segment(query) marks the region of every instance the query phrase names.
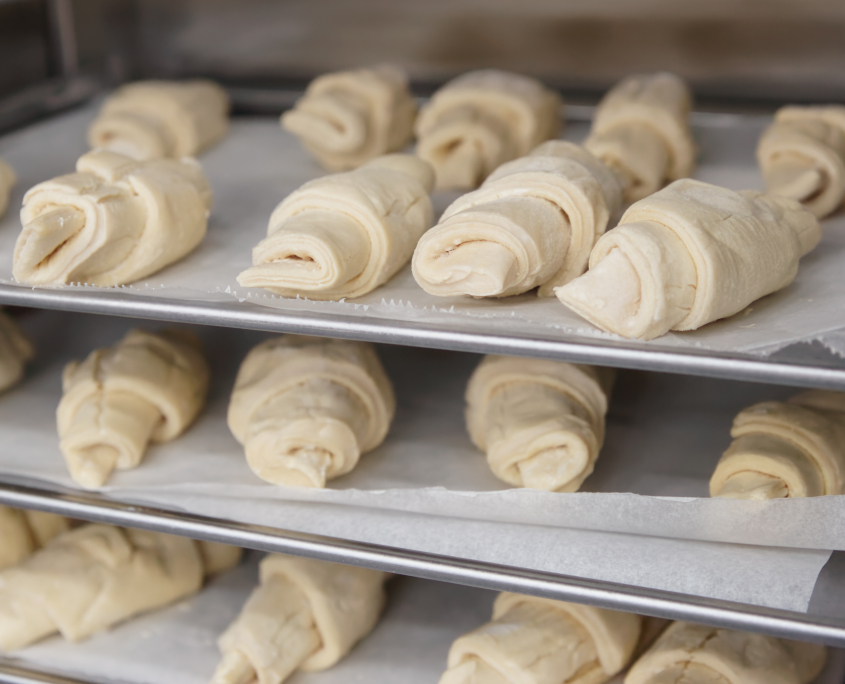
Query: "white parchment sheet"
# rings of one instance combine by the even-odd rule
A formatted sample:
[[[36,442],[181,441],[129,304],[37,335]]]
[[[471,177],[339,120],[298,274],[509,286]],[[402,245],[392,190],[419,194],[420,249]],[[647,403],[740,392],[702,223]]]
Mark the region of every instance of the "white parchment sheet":
[[[135,684],[207,684],[219,659],[216,640],[239,611],[257,581],[257,559],[255,555],[250,561],[212,582],[202,593],[167,609],[139,617],[79,644],[70,644],[57,636],[16,654],[20,665],[100,682]],[[495,592],[409,578],[395,578],[388,583],[388,602],[382,619],[373,632],[356,646],[348,656],[332,669],[316,673],[297,673],[288,680],[289,684],[347,684],[358,682],[373,684],[436,684],[445,668],[449,649],[454,639],[489,620]],[[826,668],[814,684],[841,684],[845,673],[845,651],[830,648]],[[621,684],[624,675],[620,675],[608,684]]]
[[[727,443],[732,414],[748,402],[789,391],[765,386],[640,373],[621,373],[609,421],[608,446],[589,485],[594,493],[562,494],[507,489],[490,472],[483,456],[470,444],[463,423],[463,389],[477,355],[386,346],[379,349],[398,394],[398,412],[387,442],[364,458],[350,475],[331,482],[327,490],[284,488],[265,483],[252,474],[224,419],[237,364],[262,334],[218,328],[198,328],[212,359],[213,381],[209,405],[195,426],[177,441],[151,448],[140,468],[115,474],[103,493],[120,500],[185,510],[198,514],[495,563],[792,610],[806,611],[818,573],[834,548],[842,548],[841,527],[832,511],[841,518],[842,497],[828,497],[829,509],[820,511],[809,499],[760,504],[691,498],[667,499],[665,495],[704,496],[711,468]],[[138,321],[52,312],[33,312],[23,320],[41,353],[25,382],[0,398],[0,473],[74,488],[56,444],[55,409],[61,394],[60,372],[67,359],[84,357],[91,349],[113,343]]]
[[[234,119],[230,136],[200,158],[214,188],[215,204],[207,238],[193,255],[149,278],[119,290],[125,297],[137,292],[171,298],[238,298],[285,310],[308,310],[335,314],[418,321],[445,329],[459,325],[471,325],[473,330],[524,336],[620,339],[593,328],[554,299],[540,299],[532,294],[501,300],[432,297],[415,284],[408,266],[386,285],[361,299],[339,303],[284,299],[238,286],[236,276],[251,264],[251,248],[265,236],[269,217],[276,204],[302,183],[325,173],[302,149],[296,140],[281,130],[275,117]],[[768,354],[795,342],[819,340],[836,353],[845,354],[845,307],[841,305],[845,282],[845,216],[825,220],[825,239],[814,252],[803,259],[798,277],[790,287],[754,303],[744,312],[698,331],[670,334],[648,343],[655,348],[691,349]],[[97,112],[98,102],[84,108],[0,138],[0,155],[13,165],[21,179],[11,201],[12,208],[0,225],[0,283],[11,283],[11,254],[20,226],[14,207],[19,206],[24,191],[38,182],[72,170],[77,157],[85,151],[85,129]],[[694,130],[701,152],[696,178],[736,189],[762,188],[762,179],[756,167],[754,152],[757,140],[768,118],[700,113],[694,117]],[[586,135],[588,124],[570,121],[564,133],[567,138],[578,142]],[[443,193],[434,198],[438,210],[443,210],[456,195]]]

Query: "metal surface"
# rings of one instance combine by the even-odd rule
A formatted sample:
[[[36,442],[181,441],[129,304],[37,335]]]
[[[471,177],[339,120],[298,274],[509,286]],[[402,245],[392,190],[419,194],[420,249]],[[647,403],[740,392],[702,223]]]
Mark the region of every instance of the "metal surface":
[[[405,575],[495,590],[506,590],[672,619],[683,619],[716,626],[764,633],[781,637],[818,642],[840,647],[845,646],[845,618],[817,616],[686,595],[494,564],[447,557],[395,548],[239,523],[161,509],[119,503],[93,493],[59,492],[6,482],[0,484],[0,504],[46,511],[86,520],[152,530],[221,542],[269,552],[279,552],[378,569]]]
[[[40,671],[33,669],[21,667],[9,660],[0,658],[0,684],[87,684],[81,680]]]

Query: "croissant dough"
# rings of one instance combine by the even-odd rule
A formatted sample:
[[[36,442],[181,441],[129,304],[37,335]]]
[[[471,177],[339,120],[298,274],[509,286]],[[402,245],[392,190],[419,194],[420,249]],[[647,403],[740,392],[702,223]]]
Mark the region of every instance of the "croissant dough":
[[[610,169],[583,148],[565,141],[549,141],[534,149],[528,156],[503,164],[476,190],[460,197],[447,208],[437,225],[420,238],[412,262],[414,278],[425,291],[438,296],[470,295],[480,297],[500,297],[519,294],[538,286],[540,296],[551,296],[554,288],[568,282],[585,271],[592,246],[606,228],[609,218],[621,207],[621,186]]]
[[[800,201],[820,219],[842,207],[845,196],[845,105],[826,106],[804,107],[791,106],[782,108],[776,113],[774,123],[764,131],[757,148],[758,162],[769,192],[780,194]]]
[[[826,658],[826,648],[822,646],[761,635],[697,625],[685,622],[675,622],[669,626],[648,651],[634,664],[625,677],[625,684],[808,684],[822,671]]]
[[[613,374],[611,370],[548,360],[490,355],[485,357],[470,379],[466,393],[466,418],[468,431],[474,444],[487,454],[488,463],[496,476],[511,485],[553,491],[575,492],[592,472],[604,439],[605,419]]]
[[[457,639],[451,647],[448,658],[448,669],[440,679],[440,684],[601,684],[623,669],[632,655],[640,638],[642,619],[638,615],[504,592],[495,600],[492,621]]]
[[[408,155],[387,155],[378,158],[351,172],[320,178],[305,184],[278,205],[271,216],[268,228],[268,236],[253,249],[253,266],[238,276],[238,282],[245,287],[261,287],[286,297],[302,296],[318,300],[336,300],[363,296],[389,280],[410,258],[418,240],[433,223],[433,211],[429,195],[434,179],[428,164]]]
[[[631,206],[623,215],[619,226],[599,239],[590,256],[590,271],[555,291],[561,302],[600,328],[630,338],[651,339],[672,330],[692,330],[737,313],[757,299],[789,285],[797,274],[799,258],[813,249],[821,238],[821,227],[813,215],[788,198],[751,191],[738,192],[684,178]]]
[[[720,460],[710,480],[710,496],[749,499],[794,498],[845,493],[845,393],[822,390],[813,390],[796,395],[788,402],[764,402],[745,409],[736,416],[731,433],[733,441]]]
[[[66,518],[58,515],[37,511],[15,509],[0,505],[0,569],[13,565],[18,564],[57,535],[69,529],[69,524]]]
[[[104,286],[124,284],[147,276],[182,258],[196,247],[205,236],[211,203],[211,190],[199,164],[191,159],[176,160],[166,159],[138,162],[117,153],[100,150],[87,153],[78,159],[75,172],[38,184],[26,193],[21,214],[23,229],[16,242],[13,257],[13,275],[19,282],[34,285],[81,283]]]
[[[279,684],[297,669],[312,671],[328,669],[344,657],[354,645],[375,627],[385,602],[383,584],[391,575],[378,571],[309,559],[273,554],[263,560],[260,567],[260,585],[253,592],[239,615],[218,641],[223,658],[212,680],[212,684]]]
[[[112,348],[94,350],[83,362],[71,362],[66,366],[63,376],[63,395],[57,410],[59,445],[74,481],[86,488],[101,487],[115,468],[122,470],[137,467],[146,452],[148,443],[171,441],[181,434],[196,418],[204,404],[208,388],[209,372],[199,341],[190,333],[172,330],[156,334],[140,330],[132,330]]]
[[[440,88],[422,109],[416,123],[417,154],[435,168],[437,189],[467,189],[477,187],[486,176],[503,163],[524,155],[541,142],[557,137],[562,127],[562,99],[533,78],[496,70],[480,70],[461,75]]]
[[[165,157],[178,159],[187,156],[194,156],[218,142],[228,131],[229,100],[225,90],[213,82],[204,80],[184,81],[166,81],[151,80],[130,83],[116,90],[105,102],[98,116],[88,129],[88,142],[91,147],[111,150],[137,160],[147,160]]]
[[[0,310],[0,392],[5,391],[19,382],[23,377],[26,362],[32,359],[35,353],[34,347],[15,321],[4,312]]]
[[[0,159],[0,217],[3,216],[8,206],[12,188],[13,188],[17,180],[14,170],[7,163]]]
[[[354,468],[361,454],[378,447],[386,436],[395,411],[395,401],[391,384],[372,345],[362,342],[286,335],[268,340],[251,350],[240,367],[228,409],[228,424],[233,434],[244,446],[248,464],[260,478],[276,484],[292,486],[324,487],[327,480],[346,474]]]
[[[689,125],[691,95],[685,82],[674,74],[660,72],[653,74],[632,75],[622,80],[607,93],[597,107],[590,134],[584,144],[586,148],[618,172],[623,182],[626,203],[637,201],[657,191],[668,182],[690,176],[695,166],[696,147]]]
[[[410,142],[417,111],[416,102],[409,89],[406,74],[388,65],[374,68],[345,71],[323,75],[311,82],[305,92],[292,109],[284,113],[281,118],[282,127],[297,136],[305,147],[329,170],[338,171],[353,169],[378,156],[399,150]]]

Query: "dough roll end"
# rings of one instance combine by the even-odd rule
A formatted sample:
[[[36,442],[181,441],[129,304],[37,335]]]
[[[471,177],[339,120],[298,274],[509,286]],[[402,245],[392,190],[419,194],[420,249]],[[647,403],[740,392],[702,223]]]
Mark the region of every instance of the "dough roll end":
[[[65,206],[42,213],[24,225],[15,245],[13,265],[13,275],[18,282],[36,285],[62,283],[69,264],[73,261],[78,249],[72,240],[85,226],[86,218],[83,212],[73,207]]]

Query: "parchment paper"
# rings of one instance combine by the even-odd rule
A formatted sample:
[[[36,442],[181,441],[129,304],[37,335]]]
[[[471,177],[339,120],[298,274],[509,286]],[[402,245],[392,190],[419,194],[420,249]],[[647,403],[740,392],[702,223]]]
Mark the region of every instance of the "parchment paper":
[[[238,286],[235,276],[251,264],[251,249],[265,235],[269,216],[275,205],[304,182],[324,173],[292,137],[282,131],[275,118],[236,118],[230,136],[201,158],[215,193],[215,207],[206,241],[185,260],[129,287],[119,288],[121,297],[138,292],[177,298],[193,297],[191,290],[222,298],[234,297],[285,310],[306,310],[398,320],[420,320],[447,330],[456,324],[472,322],[473,328],[503,334],[621,339],[597,330],[553,299],[541,299],[531,294],[499,301],[433,297],[420,290],[406,267],[389,284],[358,300],[338,303],[284,299]],[[803,260],[797,280],[788,288],[757,302],[727,321],[714,323],[699,331],[670,334],[648,343],[655,348],[698,349],[766,355],[793,343],[818,340],[840,355],[845,354],[845,312],[840,295],[845,289],[845,216],[825,220],[826,234],[821,246]],[[25,190],[41,180],[72,171],[76,158],[85,151],[85,130],[100,104],[95,104],[0,138],[0,154],[14,166],[21,179],[10,204],[12,209],[0,225],[0,283],[11,283],[11,254],[20,226],[13,207],[18,206]],[[700,113],[694,119],[694,131],[702,153],[695,177],[736,189],[763,188],[754,155],[755,144],[768,118]],[[586,122],[570,122],[564,135],[578,142],[588,133]],[[456,195],[442,192],[434,198],[437,209],[442,211]]]
[[[201,328],[214,370],[210,404],[196,425],[177,441],[151,448],[140,468],[115,474],[102,493],[123,501],[167,507],[205,515],[526,568],[800,611],[806,610],[819,570],[842,541],[832,517],[825,526],[816,511],[800,500],[785,501],[782,516],[776,506],[709,500],[655,498],[655,494],[704,495],[711,468],[726,442],[733,411],[767,387],[670,376],[633,373],[621,375],[608,429],[608,448],[590,485],[597,493],[563,494],[509,490],[490,473],[483,456],[471,446],[463,424],[463,388],[478,356],[389,346],[379,348],[397,390],[399,409],[386,445],[367,455],[350,475],[331,482],[327,490],[284,488],[262,482],[247,468],[242,449],[228,431],[224,417],[237,365],[261,334],[218,328]],[[36,479],[42,484],[74,487],[57,446],[54,411],[61,395],[60,373],[65,362],[118,340],[135,322],[123,319],[35,311],[23,320],[41,353],[25,382],[0,399],[0,473]],[[721,397],[729,397],[732,407],[721,406]]]
[[[218,579],[199,595],[170,608],[138,618],[80,644],[71,644],[59,638],[53,638],[20,652],[20,665],[103,682],[124,682],[128,684],[207,684],[219,658],[215,640],[238,612],[257,581],[256,557]],[[348,684],[353,681],[373,684],[435,684],[445,668],[448,651],[454,639],[490,619],[495,592],[409,578],[394,578],[388,585],[388,603],[382,621],[348,656],[332,669],[317,673],[297,673],[288,680],[289,684]],[[827,667],[814,684],[841,684],[845,675],[845,651],[830,648]],[[608,684],[622,684],[622,674]]]

